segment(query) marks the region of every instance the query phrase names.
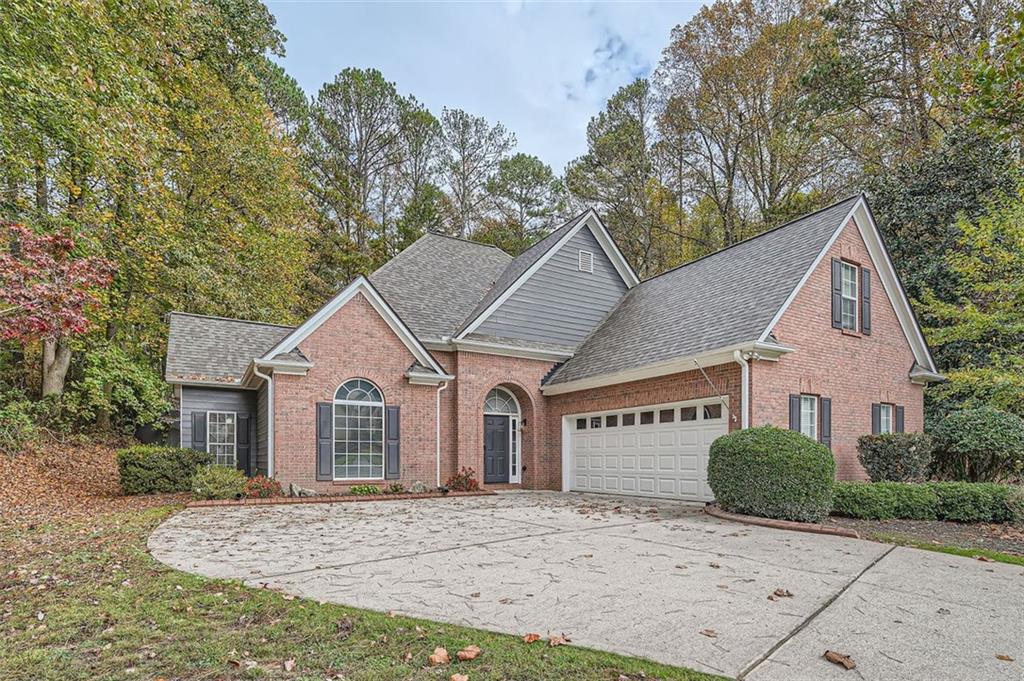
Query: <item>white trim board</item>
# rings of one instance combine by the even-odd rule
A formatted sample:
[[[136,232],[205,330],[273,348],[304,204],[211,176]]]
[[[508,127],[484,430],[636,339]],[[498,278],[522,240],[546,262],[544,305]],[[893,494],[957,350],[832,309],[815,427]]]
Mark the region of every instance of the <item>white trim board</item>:
[[[883,241],[865,198],[862,194],[848,214],[843,219],[827,242],[761,334],[758,340],[764,343],[816,269],[821,263],[851,219],[856,225],[868,252],[878,277],[892,306],[917,363],[931,372],[938,373],[924,338]]]
[[[482,324],[507,300],[517,291],[545,264],[580,231],[585,227],[589,228],[627,287],[631,288],[639,283],[638,278],[616,245],[595,211],[591,208],[585,215],[539,258],[511,284],[474,319],[455,336],[454,340],[462,340]]]
[[[260,364],[272,361],[279,354],[289,352],[294,349],[328,319],[358,294],[362,295],[385,321],[420,363],[433,369],[440,375],[446,375],[445,371],[439,366],[432,356],[365,277],[359,276],[350,284],[258,360]]]

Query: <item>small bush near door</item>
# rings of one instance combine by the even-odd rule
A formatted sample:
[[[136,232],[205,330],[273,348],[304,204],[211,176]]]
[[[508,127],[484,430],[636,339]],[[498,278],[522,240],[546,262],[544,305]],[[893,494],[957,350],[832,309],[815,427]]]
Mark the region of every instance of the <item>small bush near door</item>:
[[[246,479],[243,489],[243,496],[247,498],[269,498],[282,496],[283,492],[280,482],[274,479],[261,475],[256,476]]]
[[[789,520],[817,522],[827,516],[831,507],[835,464],[831,451],[824,445],[808,438],[797,432],[765,426],[737,431],[718,438],[711,444],[708,468],[708,480],[717,501],[723,508],[738,513]]]
[[[942,420],[932,431],[935,443],[934,471],[937,476],[944,479],[977,482],[999,482],[1018,478],[1024,474],[1024,420],[1015,415],[987,407],[954,412]]]
[[[873,482],[889,481],[896,482],[920,482],[927,479],[932,459],[932,441],[930,436],[922,433],[889,433],[876,435],[864,435],[859,438],[857,446],[859,460]]]
[[[445,487],[451,491],[475,491],[479,490],[479,483],[475,476],[477,472],[472,468],[462,467],[458,473],[450,478],[445,484]]]
[[[128,495],[181,492],[190,491],[192,479],[196,471],[211,464],[214,458],[211,454],[190,449],[156,446],[135,446],[122,449],[117,452],[117,462],[122,490]]]
[[[192,478],[192,492],[194,497],[201,500],[238,499],[242,497],[246,482],[246,478],[243,472],[237,469],[218,465],[211,465],[198,470]]]

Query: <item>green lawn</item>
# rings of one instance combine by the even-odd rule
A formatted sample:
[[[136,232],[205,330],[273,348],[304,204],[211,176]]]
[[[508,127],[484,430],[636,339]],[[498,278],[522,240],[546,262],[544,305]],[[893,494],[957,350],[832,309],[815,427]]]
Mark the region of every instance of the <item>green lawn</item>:
[[[871,533],[863,538],[880,542],[901,545],[931,551],[966,557],[976,558],[980,556],[995,562],[1024,566],[1024,556],[1009,554],[984,548],[967,548],[956,546],[936,544],[932,542],[892,533]]]
[[[471,681],[490,679],[653,679],[710,680],[718,677],[571,646],[549,648],[542,641],[528,646],[519,638],[448,625],[292,598],[272,591],[248,588],[237,582],[208,579],[175,571],[154,561],[146,551],[146,536],[177,507],[161,507],[33,528],[9,524],[0,525],[0,544],[3,611],[0,615],[0,679],[244,679],[267,678],[312,679],[448,679],[454,673],[466,674]],[[471,643],[484,650],[476,660],[429,668],[427,657],[438,646],[446,647],[454,660],[456,651]],[[294,670],[285,670],[285,660],[295,660]],[[629,613],[623,613],[623,626],[628,626]]]

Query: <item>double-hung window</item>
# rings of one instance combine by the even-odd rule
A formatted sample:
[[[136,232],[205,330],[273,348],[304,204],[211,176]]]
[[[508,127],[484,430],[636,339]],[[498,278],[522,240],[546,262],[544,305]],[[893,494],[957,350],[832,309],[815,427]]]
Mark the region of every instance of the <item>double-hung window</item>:
[[[818,397],[814,395],[800,395],[800,432],[804,435],[813,440],[818,440]]]
[[[893,404],[879,404],[879,433],[885,434],[894,432],[893,419]]]
[[[231,467],[236,467],[237,436],[236,427],[236,412],[227,412],[209,411],[207,415],[207,428],[208,434],[207,451],[215,456],[215,464]]]
[[[846,262],[841,262],[841,321],[843,330],[858,331],[858,309],[859,305],[858,286],[858,267]]]

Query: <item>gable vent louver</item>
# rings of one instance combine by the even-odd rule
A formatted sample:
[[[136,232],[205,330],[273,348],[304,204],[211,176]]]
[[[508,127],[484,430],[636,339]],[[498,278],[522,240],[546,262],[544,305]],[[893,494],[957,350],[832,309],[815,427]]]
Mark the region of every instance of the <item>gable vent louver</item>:
[[[590,273],[593,273],[593,253],[588,251],[580,250],[579,252],[578,263],[579,271]]]

